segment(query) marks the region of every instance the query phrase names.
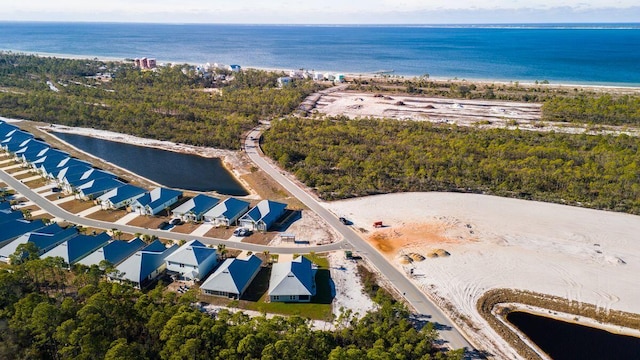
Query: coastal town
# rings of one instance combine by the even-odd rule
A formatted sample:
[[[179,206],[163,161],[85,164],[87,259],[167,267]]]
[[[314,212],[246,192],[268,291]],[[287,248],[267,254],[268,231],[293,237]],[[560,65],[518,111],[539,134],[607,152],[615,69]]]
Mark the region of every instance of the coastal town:
[[[46,94],[88,91],[102,95],[130,91],[142,97],[141,84],[162,78],[179,79],[190,85],[173,93],[176,104],[156,101],[147,113],[159,118],[176,137],[162,141],[164,128],[147,119],[129,118],[124,107],[113,99],[79,102],[81,106],[124,115],[108,126],[89,117],[71,121],[35,117],[38,121],[0,117],[0,227],[0,261],[3,269],[39,258],[69,272],[68,278],[80,279],[86,274],[98,274],[99,283],[122,285],[148,297],[159,292],[207,316],[227,323],[227,311],[242,313],[253,319],[303,316],[314,331],[341,331],[394,303],[410,312],[408,326],[423,335],[438,330],[432,354],[450,354],[451,358],[547,358],[513,322],[510,314],[525,313],[639,338],[640,293],[634,276],[640,271],[640,248],[634,238],[640,229],[635,203],[622,191],[594,191],[600,186],[590,172],[589,203],[570,191],[581,186],[525,173],[525,188],[518,188],[519,169],[505,175],[495,167],[485,170],[481,167],[518,151],[509,138],[516,134],[521,144],[533,144],[514,162],[531,165],[539,157],[548,175],[553,167],[586,166],[571,170],[580,183],[583,168],[628,171],[622,175],[603,177],[625,179],[624,189],[634,189],[628,151],[615,167],[605,160],[615,156],[604,143],[628,146],[640,133],[635,124],[568,122],[551,117],[548,104],[559,98],[628,99],[637,97],[639,89],[562,85],[430,80],[425,76],[411,80],[380,74],[367,75],[294,70],[263,71],[234,65],[166,65],[146,57],[98,66],[99,72],[75,81],[65,77],[44,81]],[[241,191],[232,195],[214,186],[198,190],[184,186],[167,186],[163,181],[93,153],[75,140],[110,142],[110,153],[127,144],[147,151],[143,161],[153,162],[154,151],[221,160],[220,172],[227,173]],[[484,183],[479,186],[469,181],[447,180],[446,187],[420,187],[447,176],[445,170],[469,167],[454,158],[427,176],[430,163],[438,163],[437,140],[446,144],[446,153],[459,153],[460,146],[474,155]],[[199,101],[204,110],[229,105],[233,112],[230,133],[207,127],[214,122],[187,101]],[[597,165],[586,165],[595,158],[544,147],[547,135],[555,143],[585,141],[572,148],[592,146],[587,141],[599,141]],[[381,153],[366,153],[365,146],[380,140],[385,153],[405,153],[406,164],[385,163],[389,179],[377,172]],[[160,171],[186,185],[188,177],[203,177],[197,170],[171,174],[172,161],[166,161]],[[241,99],[252,96],[257,110],[241,121],[235,109],[244,107]],[[445,136],[469,136],[500,156],[486,156],[465,140]],[[69,293],[93,292],[73,283]],[[132,76],[135,86],[122,85],[121,76]],[[347,179],[337,186],[322,176]],[[437,134],[428,142],[417,136],[430,132]],[[546,186],[558,191],[547,197]],[[4,88],[7,96],[22,96]],[[128,148],[128,157],[140,157]]]

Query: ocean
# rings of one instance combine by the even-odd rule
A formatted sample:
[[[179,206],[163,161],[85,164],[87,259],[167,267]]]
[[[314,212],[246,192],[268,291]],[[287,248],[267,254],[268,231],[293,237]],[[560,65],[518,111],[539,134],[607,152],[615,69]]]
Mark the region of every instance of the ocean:
[[[546,80],[552,83],[640,86],[640,24],[566,24],[458,26],[364,26],[240,25],[188,24],[73,23],[0,22],[0,50],[18,52],[118,59],[142,57],[156,58],[159,63],[180,63],[203,64],[207,63],[238,64],[244,67],[287,69],[303,69],[349,73],[371,73],[383,70],[393,70],[392,76],[420,76],[426,74],[434,78],[533,82]]]

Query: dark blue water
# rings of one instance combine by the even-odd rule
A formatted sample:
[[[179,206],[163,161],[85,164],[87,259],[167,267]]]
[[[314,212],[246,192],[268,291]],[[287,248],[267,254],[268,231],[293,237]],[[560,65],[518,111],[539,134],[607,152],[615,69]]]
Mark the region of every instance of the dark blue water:
[[[215,191],[222,194],[237,196],[249,195],[242,185],[224,168],[219,158],[206,158],[194,155],[185,154],[158,149],[115,142],[80,135],[54,132],[54,135],[84,151],[168,187],[197,191]]]
[[[507,320],[515,325],[554,360],[585,359],[638,359],[640,354],[640,338],[618,335],[602,330],[557,320],[524,312],[512,312],[507,315]]]
[[[0,49],[29,52],[106,57],[121,59],[147,56],[157,58],[159,62],[171,62],[240,64],[245,67],[258,67],[294,69],[298,68],[363,73],[394,69],[398,75],[421,75],[428,73],[433,77],[522,81],[547,80],[551,82],[640,85],[640,24],[600,25],[526,25],[506,27],[329,26],[233,25],[189,24],[185,25],[110,23],[32,23],[0,22]]]

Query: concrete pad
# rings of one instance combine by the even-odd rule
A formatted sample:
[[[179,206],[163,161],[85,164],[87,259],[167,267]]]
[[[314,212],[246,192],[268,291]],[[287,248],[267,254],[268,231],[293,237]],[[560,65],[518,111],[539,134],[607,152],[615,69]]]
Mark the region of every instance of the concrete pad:
[[[76,198],[72,195],[64,197],[63,198],[52,201],[52,203],[57,204],[59,204],[71,201],[75,199]]]
[[[121,224],[122,225],[126,224],[141,215],[135,212],[131,212],[114,222],[117,224]]]
[[[35,180],[37,180],[43,178],[39,175],[35,175],[35,176],[30,177],[20,180],[24,183]]]
[[[12,174],[13,177],[18,176],[29,173],[32,170],[30,169],[24,169],[26,170],[19,171],[15,173]]]
[[[293,261],[293,254],[278,254],[278,263],[288,262]]]
[[[79,216],[84,217],[86,216],[96,212],[102,209],[101,205],[96,205],[81,212],[76,215]]]
[[[31,216],[33,217],[46,214],[48,213],[44,210],[38,210],[36,211],[31,212]]]
[[[19,164],[16,164],[8,166],[1,168],[4,170],[9,170],[21,167],[23,165]]]
[[[10,163],[13,160],[9,158],[8,159],[0,160],[0,165],[2,165]]]
[[[213,225],[209,224],[203,224],[190,233],[190,235],[197,236],[203,236],[214,227]]]
[[[56,187],[56,184],[49,184],[41,187],[37,188],[32,191],[39,193],[46,191],[50,191],[53,187]],[[46,196],[45,194],[44,196]]]

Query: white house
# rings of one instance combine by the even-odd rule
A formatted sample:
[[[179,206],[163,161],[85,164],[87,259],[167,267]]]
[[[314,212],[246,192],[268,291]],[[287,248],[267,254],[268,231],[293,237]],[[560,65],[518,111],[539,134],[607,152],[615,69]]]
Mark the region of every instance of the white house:
[[[137,199],[145,194],[147,190],[130,184],[127,184],[111,190],[98,197],[97,199],[100,203],[103,209],[119,209],[127,206],[134,202]]]
[[[263,200],[239,219],[240,226],[257,231],[266,231],[284,214],[287,204],[267,200]]]
[[[316,290],[315,277],[316,271],[315,267],[310,260],[302,256],[299,256],[290,262],[278,263],[273,265],[270,279],[270,283],[268,292],[271,302],[310,302],[312,297],[316,295]]]
[[[206,279],[200,287],[201,291],[205,294],[210,295],[239,299],[259,272],[262,262],[257,256],[252,255],[244,259],[234,258],[226,259],[211,276]]]
[[[216,249],[208,247],[197,240],[191,240],[183,245],[165,259],[167,266],[167,270],[173,272],[178,273],[180,278],[188,280],[200,280],[212,270],[218,262]]]
[[[216,226],[229,226],[236,223],[239,218],[249,210],[250,203],[245,201],[234,198],[228,198],[217,204],[215,207],[208,211],[203,216],[204,220],[211,223]]]
[[[138,251],[118,265],[115,272],[107,275],[111,280],[118,281],[125,281],[130,283],[137,288],[141,288],[145,286],[154,279],[166,269],[166,265],[165,258],[177,250],[178,246],[175,244],[168,248],[158,240],[157,240]]]
[[[176,203],[183,193],[180,191],[160,187],[148,192],[131,203],[130,207],[132,211],[137,211],[142,215],[156,215],[168,207]]]
[[[199,221],[203,219],[204,214],[218,204],[220,200],[216,198],[207,196],[202,194],[199,194],[185,202],[179,206],[172,210],[173,217],[178,218],[189,221]]]

